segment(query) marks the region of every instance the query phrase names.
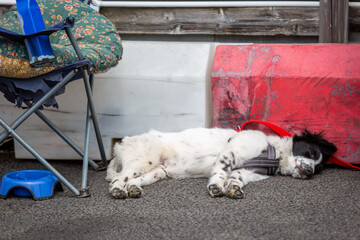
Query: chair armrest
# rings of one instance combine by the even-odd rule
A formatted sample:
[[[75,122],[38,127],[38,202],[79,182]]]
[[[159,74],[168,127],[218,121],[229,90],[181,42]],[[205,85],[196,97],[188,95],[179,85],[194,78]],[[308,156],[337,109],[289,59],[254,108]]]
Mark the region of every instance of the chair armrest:
[[[18,41],[33,37],[39,36],[42,35],[46,35],[48,36],[57,31],[62,30],[73,27],[75,21],[73,17],[67,17],[65,20],[50,27],[43,30],[42,31],[31,34],[25,35],[16,33],[5,29],[0,27],[0,36],[4,37],[11,40]]]

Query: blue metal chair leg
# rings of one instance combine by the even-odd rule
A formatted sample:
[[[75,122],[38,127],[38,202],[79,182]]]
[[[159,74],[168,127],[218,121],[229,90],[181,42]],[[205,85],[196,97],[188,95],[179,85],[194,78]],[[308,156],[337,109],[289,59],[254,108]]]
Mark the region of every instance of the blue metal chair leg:
[[[89,104],[87,104],[86,123],[85,131],[84,150],[83,162],[82,177],[81,188],[80,193],[80,197],[85,197],[90,196],[89,188],[87,188],[87,183],[88,165],[87,163],[89,158],[88,156],[89,150],[89,146],[90,138],[89,140],[90,134],[90,123],[91,119],[90,110]]]
[[[100,167],[104,169],[106,169],[107,165],[107,161],[103,143],[101,135],[97,118],[97,116],[93,102],[92,93],[93,78],[93,74],[90,75],[90,80],[87,71],[83,70],[82,69],[85,88],[88,100],[88,104],[90,111],[91,120],[92,120],[95,133],[100,153],[101,159],[102,159]]]
[[[90,79],[89,77],[87,69],[81,68],[84,83],[88,101],[88,105],[90,110],[90,116],[93,123],[94,129],[96,136],[99,149],[102,161],[98,164],[99,166],[99,170],[105,170],[107,166],[107,161],[105,152],[101,135],[97,119],[97,116],[93,102],[92,95],[92,84],[94,76],[93,74],[90,74]],[[80,49],[70,29],[65,27],[65,31],[77,55],[79,60],[85,59],[85,58]]]
[[[92,99],[93,85],[93,81],[94,79],[92,74],[88,78],[87,71],[82,70],[85,88],[87,95],[88,99],[86,119],[85,137],[84,146],[83,168],[82,179],[82,183],[80,193],[80,197],[85,197],[90,196],[89,188],[87,188],[88,161],[89,144],[90,140],[89,138],[90,134],[90,122],[93,122],[95,132],[102,160],[101,165],[104,170],[107,165],[106,157],[101,136],[97,120],[97,116],[95,110]]]
[[[84,154],[82,150],[66,135],[54,124],[40,111],[36,109],[35,114],[41,119],[56,133],[76,152],[83,158],[84,156]],[[89,163],[90,165],[94,170],[98,170],[99,168],[98,164],[97,164],[91,159],[89,159]],[[29,107],[31,107],[31,103],[24,101],[25,104]]]

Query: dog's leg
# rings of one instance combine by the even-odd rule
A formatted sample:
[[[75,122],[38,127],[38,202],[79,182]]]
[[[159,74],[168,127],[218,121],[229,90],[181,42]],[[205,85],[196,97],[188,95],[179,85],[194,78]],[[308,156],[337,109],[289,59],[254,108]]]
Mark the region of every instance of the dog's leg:
[[[209,180],[208,187],[209,192],[211,196],[215,197],[224,195],[226,192],[224,186],[228,179],[228,177],[234,168],[241,166],[245,163],[247,159],[251,159],[255,157],[260,155],[262,151],[266,149],[268,144],[264,133],[258,132],[249,131],[247,132],[241,132],[235,136],[228,140],[228,143],[220,154],[212,171],[212,174]],[[241,195],[241,191],[238,193],[240,198]],[[234,191],[241,189],[241,186],[240,188]]]
[[[141,187],[144,186],[149,185],[167,177],[166,173],[163,168],[159,166],[159,167],[156,168],[136,178],[129,180],[126,186],[128,194],[128,196],[133,198],[137,198],[143,195],[143,191]]]
[[[127,186],[130,181],[136,178],[153,171],[152,169],[157,169],[160,165],[151,168],[152,164],[136,164],[141,162],[137,161],[134,161],[133,164],[129,165],[123,166],[121,171],[120,173],[116,173],[114,177],[111,181],[109,191],[111,195],[115,198],[119,198],[122,199],[127,197],[128,195],[128,190]]]
[[[264,179],[268,178],[268,176],[255,173],[253,171],[245,169],[237,169],[232,171],[228,179],[225,184],[225,192],[228,197],[237,199],[244,198],[244,193],[242,189],[242,188],[250,182],[258,181]]]
[[[106,181],[110,182],[113,179],[119,174],[121,166],[120,161],[117,161],[115,158],[111,160],[107,168]]]
[[[212,171],[212,174],[209,180],[208,187],[209,192],[212,197],[219,197],[223,195],[224,195],[225,191],[224,184],[227,180],[228,176],[231,172],[232,168],[231,163],[235,157],[233,153],[229,151],[229,154],[226,154],[226,152],[224,152],[220,154],[220,155],[216,162],[216,163]]]
[[[111,179],[110,187],[109,190],[111,195],[115,198],[124,198],[128,197],[127,187],[126,186],[131,179],[138,177],[156,168],[160,165],[160,161],[162,154],[163,145],[160,139],[156,134],[148,133],[132,137],[125,137],[121,143],[122,144],[115,144],[114,149],[114,158],[109,166],[107,179]],[[121,172],[118,172],[120,166],[122,167]]]
[[[226,194],[228,197],[233,198],[237,198],[239,199],[244,197],[244,193],[242,189],[244,185],[242,174],[241,175],[242,171],[240,170],[233,170],[225,184]]]
[[[110,169],[108,169],[107,178],[112,176],[111,181],[109,187],[109,191],[111,195],[115,198],[119,198],[121,199],[125,198],[129,195],[128,194],[126,186],[128,182],[132,179],[140,176],[144,173],[148,171],[151,171],[151,165],[149,164],[142,164],[138,161],[133,161],[133,164],[122,166],[121,172],[117,172],[119,171],[120,163],[117,159],[113,159],[112,162],[116,162],[112,164],[110,163],[109,165]],[[135,164],[138,163],[139,162],[139,164]]]
[[[111,195],[115,198],[123,199],[127,197],[127,191],[125,187],[129,179],[129,176],[128,176],[122,172],[121,173],[114,177],[111,182],[109,187],[109,191]]]

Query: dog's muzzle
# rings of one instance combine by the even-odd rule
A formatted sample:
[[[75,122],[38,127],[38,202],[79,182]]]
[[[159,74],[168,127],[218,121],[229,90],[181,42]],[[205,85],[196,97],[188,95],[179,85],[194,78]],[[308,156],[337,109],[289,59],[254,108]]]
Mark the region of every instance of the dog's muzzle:
[[[308,179],[312,177],[314,175],[314,171],[312,167],[307,165],[305,166],[303,166],[299,167],[299,172],[300,176],[304,179]]]
[[[296,164],[298,171],[299,177],[303,179],[307,179],[311,178],[314,174],[315,170],[315,164],[313,160],[305,158],[297,158],[296,160]]]

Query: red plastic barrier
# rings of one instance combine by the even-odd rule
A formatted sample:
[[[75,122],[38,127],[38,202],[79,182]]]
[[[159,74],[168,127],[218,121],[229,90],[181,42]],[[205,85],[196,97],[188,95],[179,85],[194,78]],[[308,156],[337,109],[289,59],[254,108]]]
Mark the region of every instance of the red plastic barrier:
[[[228,127],[233,128],[251,119],[267,121],[277,125],[293,133],[305,128],[315,131],[325,130],[327,138],[336,144],[339,150],[337,156],[349,163],[360,163],[360,44],[313,44],[299,45],[267,44],[255,44],[253,45],[226,45],[218,46],[216,50],[212,74],[213,112],[213,123],[215,127]]]

